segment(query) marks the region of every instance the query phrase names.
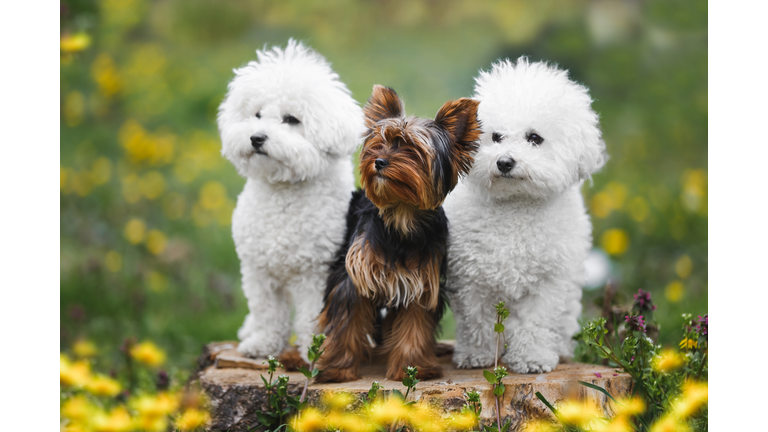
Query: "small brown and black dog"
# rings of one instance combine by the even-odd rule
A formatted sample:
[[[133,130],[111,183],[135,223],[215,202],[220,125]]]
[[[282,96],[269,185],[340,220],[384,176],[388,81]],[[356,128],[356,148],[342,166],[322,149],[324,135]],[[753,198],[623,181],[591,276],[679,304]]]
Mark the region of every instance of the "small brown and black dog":
[[[388,355],[387,379],[402,380],[405,366],[417,366],[420,380],[442,376],[442,370],[434,353],[436,331],[446,303],[441,287],[444,279],[448,233],[447,221],[441,205],[460,177],[469,171],[481,132],[477,116],[478,101],[464,98],[446,103],[438,112],[434,120],[405,116],[403,103],[393,89],[376,85],[364,109],[367,132],[360,156],[360,171],[363,190],[355,192],[349,207],[345,240],[330,270],[319,327],[327,336],[324,355],[320,358],[318,381],[343,382],[359,379],[358,364],[371,354],[371,338],[379,341],[382,355]],[[379,311],[384,308],[387,312],[382,320]]]

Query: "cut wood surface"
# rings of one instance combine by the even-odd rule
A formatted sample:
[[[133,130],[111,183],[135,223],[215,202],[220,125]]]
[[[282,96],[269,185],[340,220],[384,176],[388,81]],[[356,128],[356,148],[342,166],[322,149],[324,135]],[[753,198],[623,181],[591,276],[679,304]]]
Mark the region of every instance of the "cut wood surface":
[[[601,386],[615,397],[630,395],[633,380],[626,374],[617,374],[613,368],[598,365],[564,362],[550,373],[536,374],[511,374],[503,379],[506,389],[500,408],[502,420],[509,418],[512,423],[511,431],[520,430],[531,419],[552,416],[548,409],[534,394],[539,391],[550,402],[556,404],[568,397],[594,401],[609,416],[613,414],[615,407],[608,397],[596,390],[580,385],[577,380]],[[265,359],[249,359],[237,353],[235,341],[207,344],[199,361],[200,367],[197,378],[211,401],[212,430],[246,431],[258,425],[254,411],[266,408],[265,388],[260,375],[267,377]],[[439,358],[445,370],[442,378],[419,382],[412,393],[414,400],[428,400],[440,404],[446,412],[460,410],[465,403],[464,396],[467,391],[480,391],[483,408],[481,418],[487,425],[496,420],[495,405],[491,386],[484,378],[481,369],[455,369],[450,360],[450,354]],[[348,392],[362,397],[370,388],[373,381],[377,381],[383,386],[385,396],[393,389],[406,390],[400,382],[384,378],[385,364],[372,363],[361,366],[362,379],[346,383],[310,384],[308,396],[311,404],[316,403],[323,392]],[[299,395],[304,382],[304,376],[298,372],[288,372],[278,369],[274,376],[282,374],[289,376],[289,393]]]

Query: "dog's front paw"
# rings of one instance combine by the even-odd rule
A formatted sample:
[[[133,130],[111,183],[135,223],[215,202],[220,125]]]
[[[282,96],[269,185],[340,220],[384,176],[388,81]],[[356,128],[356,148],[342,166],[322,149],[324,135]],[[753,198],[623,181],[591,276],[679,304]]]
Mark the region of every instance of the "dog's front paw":
[[[357,372],[357,367],[347,368],[333,368],[329,367],[322,370],[320,374],[315,378],[315,382],[318,383],[332,382],[339,383],[354,381],[360,379],[360,375]]]
[[[524,374],[544,373],[553,371],[557,366],[559,361],[559,357],[557,353],[543,350],[537,350],[534,352],[523,353],[523,355],[505,356],[503,360],[505,364],[509,367],[512,372]]]
[[[454,364],[459,368],[463,369],[482,368],[492,366],[495,360],[494,356],[491,354],[467,352],[462,352],[456,351],[454,354],[452,359]]]
[[[278,346],[274,343],[271,343],[256,335],[251,336],[246,338],[239,343],[237,347],[238,353],[251,358],[264,358],[270,356],[278,356],[283,351],[282,346]]]

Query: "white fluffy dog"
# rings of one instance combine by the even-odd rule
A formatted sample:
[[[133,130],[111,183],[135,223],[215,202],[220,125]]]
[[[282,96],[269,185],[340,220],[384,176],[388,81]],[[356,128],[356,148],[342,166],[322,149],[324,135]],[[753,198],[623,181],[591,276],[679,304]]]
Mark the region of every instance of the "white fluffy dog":
[[[457,340],[453,360],[459,368],[485,367],[493,364],[495,352],[494,313],[493,304],[504,300],[511,313],[506,325],[502,360],[513,371],[519,373],[549,372],[557,366],[559,358],[573,356],[572,336],[578,331],[577,318],[581,310],[581,288],[583,281],[583,262],[591,246],[591,225],[579,190],[583,181],[603,166],[607,158],[598,123],[598,116],[591,108],[591,99],[586,88],[570,80],[567,73],[545,63],[530,63],[523,57],[515,63],[508,60],[495,63],[490,71],[481,73],[477,79],[474,98],[480,101],[478,112],[484,133],[470,173],[448,198],[444,207],[449,220],[450,238],[447,287],[457,326]]]
[[[247,180],[233,213],[232,228],[237,253],[241,262],[242,286],[250,311],[238,333],[240,341],[237,351],[252,357],[279,355],[287,348],[291,329],[291,299],[295,307],[296,344],[305,360],[316,318],[322,308],[328,265],[343,240],[348,206],[354,186],[351,155],[356,148],[364,131],[362,110],[326,60],[320,54],[291,39],[285,49],[274,48],[257,52],[258,59],[237,70],[219,110],[218,123],[222,141],[222,153]]]

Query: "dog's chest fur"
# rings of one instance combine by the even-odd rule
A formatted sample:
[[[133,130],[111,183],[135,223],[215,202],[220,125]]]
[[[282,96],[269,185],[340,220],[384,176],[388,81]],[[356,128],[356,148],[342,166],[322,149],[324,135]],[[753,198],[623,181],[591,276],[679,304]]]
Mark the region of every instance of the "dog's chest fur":
[[[271,184],[259,179],[248,179],[244,189],[239,196],[233,216],[233,235],[238,255],[241,260],[279,280],[286,280],[309,270],[323,268],[332,260],[334,253],[343,241],[345,226],[345,216],[353,187],[351,171],[336,176],[310,180],[297,185]]]
[[[449,289],[461,289],[466,285],[483,288],[491,292],[505,292],[519,298],[549,280],[581,278],[583,261],[591,244],[591,226],[585,212],[579,190],[575,187],[558,196],[545,201],[521,200],[497,201],[483,199],[463,185],[459,185],[445,204],[450,230],[448,273]]]

